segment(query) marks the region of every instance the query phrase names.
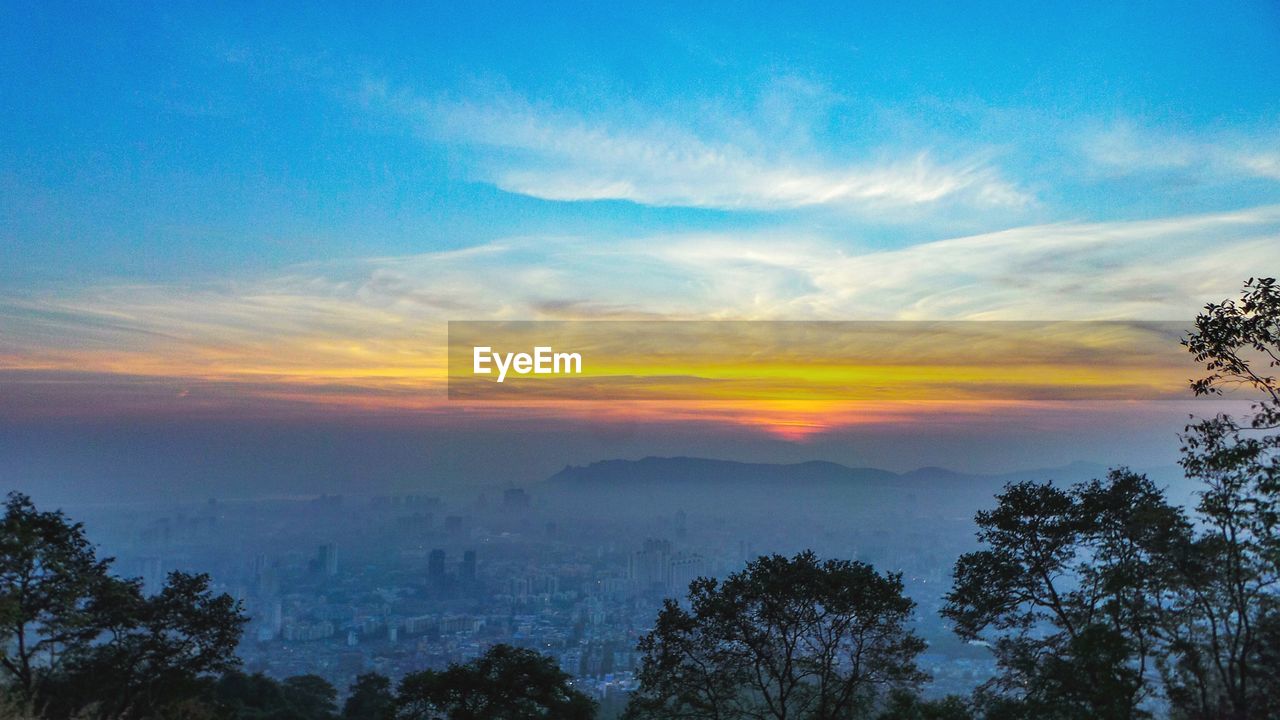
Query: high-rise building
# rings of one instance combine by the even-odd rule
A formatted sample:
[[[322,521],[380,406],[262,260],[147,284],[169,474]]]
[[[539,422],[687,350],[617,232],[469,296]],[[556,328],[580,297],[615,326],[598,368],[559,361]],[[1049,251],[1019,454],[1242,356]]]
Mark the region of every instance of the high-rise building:
[[[450,515],[445,517],[445,523],[444,528],[447,534],[451,536],[458,536],[463,533],[464,525],[463,517],[458,515]]]
[[[505,490],[503,494],[503,507],[506,509],[521,509],[529,507],[530,501],[528,494],[522,488],[511,488]]]
[[[635,582],[642,591],[665,591],[668,584],[667,572],[671,553],[671,543],[665,540],[649,539],[644,542],[643,549],[632,554],[629,560],[628,577]]]
[[[158,593],[164,586],[167,578],[164,573],[161,558],[156,556],[142,557],[139,562],[140,575],[143,581],[143,588],[146,593],[151,594]]]
[[[269,598],[279,593],[279,574],[276,567],[270,560],[266,554],[259,554],[254,557],[253,564],[254,573],[251,590],[257,597]]]
[[[336,544],[332,543],[327,543],[319,546],[317,553],[316,564],[318,571],[327,576],[335,576],[338,571],[338,564]]]
[[[683,596],[687,593],[689,585],[693,580],[706,575],[706,563],[700,555],[680,553],[671,559],[670,564],[668,591],[675,596]]]
[[[445,577],[445,563],[446,557],[444,549],[434,549],[429,553],[428,566],[428,578],[434,583],[442,583]]]
[[[664,540],[648,539],[641,550],[631,554],[628,570],[628,578],[639,591],[684,596],[691,581],[707,574],[707,563],[700,555],[681,552],[673,552],[671,542]]]
[[[459,579],[465,583],[473,583],[476,579],[476,554],[474,550],[468,550],[464,552],[462,562],[459,571]]]
[[[282,629],[284,621],[283,604],[282,600],[278,598],[274,598],[268,604],[267,611],[266,626],[269,632],[271,638],[278,637]]]

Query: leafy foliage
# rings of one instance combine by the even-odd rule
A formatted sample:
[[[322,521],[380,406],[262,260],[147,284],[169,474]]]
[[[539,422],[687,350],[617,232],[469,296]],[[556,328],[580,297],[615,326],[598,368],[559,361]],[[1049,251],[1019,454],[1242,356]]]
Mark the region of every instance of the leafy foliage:
[[[1241,299],[1207,305],[1184,344],[1209,374],[1190,383],[1195,395],[1221,394],[1224,388],[1243,388],[1256,398],[1245,422],[1224,414],[1190,423],[1184,432],[1181,464],[1188,476],[1204,483],[1193,519],[1168,504],[1162,491],[1140,476],[1118,469],[1105,479],[1067,489],[1030,482],[1006,487],[995,510],[977,515],[982,550],[962,556],[955,566],[955,584],[944,612],[962,638],[991,641],[1004,674],[979,694],[988,718],[1131,718],[1145,716],[1161,693],[1173,717],[1242,720],[1276,717],[1280,685],[1276,583],[1280,580],[1280,538],[1277,534],[1280,477],[1280,390],[1271,371],[1280,363],[1280,292],[1272,279],[1248,280]]]
[[[1240,300],[1208,305],[1196,321],[1196,329],[1184,343],[1210,373],[1191,383],[1196,395],[1221,394],[1224,388],[1244,388],[1255,397],[1249,416],[1243,420],[1224,414],[1189,424],[1183,436],[1182,465],[1188,476],[1205,483],[1196,512],[1204,529],[1184,561],[1185,585],[1169,622],[1170,658],[1164,669],[1169,696],[1182,715],[1191,718],[1274,718],[1280,690],[1280,663],[1276,663],[1276,632],[1280,619],[1276,588],[1280,575],[1280,536],[1277,532],[1280,485],[1280,393],[1273,371],[1280,362],[1280,291],[1272,278],[1246,281]]]
[[[590,699],[569,685],[570,677],[556,666],[552,659],[530,650],[500,644],[492,647],[481,657],[465,665],[454,665],[443,671],[430,670],[408,675],[400,683],[397,701],[396,717],[405,720],[483,720],[501,718],[505,720],[532,720],[546,718],[561,720],[589,720],[595,716],[595,705]]]
[[[1147,677],[1157,651],[1161,603],[1167,599],[1174,581],[1168,558],[1188,543],[1189,524],[1183,516],[1146,477],[1118,469],[1105,479],[1062,489],[1049,484],[1021,483],[1009,486],[998,498],[997,509],[977,514],[978,536],[987,548],[962,556],[956,564],[954,585],[943,612],[963,639],[990,641],[1004,672],[996,687],[1015,692],[1027,706],[1046,717],[1129,718],[1145,716],[1141,706],[1151,693]]]
[[[118,579],[109,574],[111,559],[98,559],[80,524],[68,522],[62,512],[41,512],[23,494],[11,493],[0,526],[0,646],[0,663],[15,695],[47,717],[149,717],[200,692],[200,678],[228,670],[239,662],[234,653],[245,620],[235,600],[210,591],[208,576],[172,572],[163,590],[150,598],[143,595],[139,581]]]
[[[337,717],[335,700],[337,695],[335,688],[325,680],[315,675],[300,675],[278,681],[260,674],[247,675],[233,670],[221,676],[202,697],[207,707],[211,707],[218,716],[234,718],[238,720],[331,720]]]
[[[59,667],[67,650],[87,645],[106,629],[106,599],[110,594],[109,559],[98,560],[79,523],[70,523],[61,511],[39,512],[27,496],[14,492],[8,496],[0,526],[0,665],[22,700],[30,702],[37,698],[43,679]]]
[[[876,716],[877,720],[972,720],[974,714],[969,702],[961,697],[952,695],[938,700],[924,700],[914,693],[902,690],[895,690],[890,694],[883,711]]]
[[[395,705],[395,696],[392,690],[390,678],[377,673],[367,673],[358,676],[350,689],[350,694],[344,704],[341,716],[344,720],[390,720],[394,717]]]
[[[704,577],[690,585],[689,610],[668,599],[652,632],[639,643],[645,655],[639,676],[640,686],[627,711],[628,718],[694,718],[712,720],[755,717],[788,718],[846,718],[867,710],[879,696],[892,688],[912,688],[926,678],[913,661],[924,648],[924,642],[906,628],[915,604],[904,596],[899,575],[881,575],[864,563],[836,560],[820,561],[809,551],[790,558],[776,555],[759,558],[721,583]]]

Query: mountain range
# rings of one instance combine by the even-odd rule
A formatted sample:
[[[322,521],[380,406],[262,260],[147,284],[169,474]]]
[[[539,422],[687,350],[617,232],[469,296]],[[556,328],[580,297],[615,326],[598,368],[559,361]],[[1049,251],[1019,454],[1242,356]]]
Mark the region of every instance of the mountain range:
[[[995,495],[1008,483],[1024,481],[1050,481],[1065,485],[1106,475],[1107,467],[1086,463],[1074,463],[1061,467],[1000,474],[966,474],[938,467],[926,467],[904,473],[818,461],[789,464],[753,463],[693,457],[647,457],[637,460],[605,460],[582,466],[567,466],[542,483],[539,492],[552,501],[574,502],[598,512],[627,514],[681,510],[692,512],[722,512],[768,514],[785,508],[823,514],[903,513],[926,516],[971,516],[975,510],[993,505]],[[1170,483],[1172,477],[1167,468],[1150,474],[1159,482]]]

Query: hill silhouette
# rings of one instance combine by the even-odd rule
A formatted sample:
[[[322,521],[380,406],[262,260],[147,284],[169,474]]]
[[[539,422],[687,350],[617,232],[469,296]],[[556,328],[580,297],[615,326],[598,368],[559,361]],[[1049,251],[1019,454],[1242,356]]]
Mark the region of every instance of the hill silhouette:
[[[889,512],[911,516],[970,516],[975,508],[990,506],[995,493],[1007,483],[1026,480],[1068,483],[1105,475],[1106,467],[1078,462],[1063,467],[1003,474],[968,474],[938,467],[925,467],[903,473],[868,467],[852,467],[828,461],[812,461],[790,464],[756,463],[693,457],[647,457],[636,460],[610,459],[579,466],[568,465],[542,483],[540,492],[551,501],[572,502],[602,513],[627,514],[674,511],[755,514],[769,515],[787,510],[822,515],[854,515]]]

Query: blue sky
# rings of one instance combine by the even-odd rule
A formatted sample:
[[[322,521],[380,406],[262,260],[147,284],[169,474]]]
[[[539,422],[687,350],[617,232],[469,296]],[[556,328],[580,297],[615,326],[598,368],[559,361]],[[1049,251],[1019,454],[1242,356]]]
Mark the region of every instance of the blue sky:
[[[173,4],[97,5],[12,2],[0,12],[0,232],[0,287],[23,292],[65,282],[173,282],[261,277],[309,261],[411,255],[475,246],[514,237],[570,236],[593,244],[679,233],[814,235],[852,252],[895,248],[976,233],[1057,222],[1130,220],[1253,208],[1280,201],[1280,10],[1274,3],[1076,4],[683,4],[461,4],[367,9],[253,4],[217,11]]]
[[[603,423],[589,418],[578,435],[542,422],[450,414],[442,392],[446,321],[460,319],[1189,319],[1206,303],[1236,294],[1243,279],[1280,270],[1280,6],[1273,2],[1156,3],[419,4],[401,5],[11,2],[0,3],[0,422],[11,444],[53,462],[74,445],[88,478],[105,472],[99,435],[41,435],[40,427],[144,418],[162,439],[174,416],[201,428],[211,418],[257,438],[254,421],[343,422],[344,413],[409,413],[405,426],[455,429],[473,440],[440,440],[457,468],[474,467],[498,441],[551,434],[528,474],[621,454],[702,453],[757,459],[819,457],[900,468],[931,463],[1002,470],[1060,460],[1169,461],[1185,408],[1165,409],[1159,421],[1123,415],[1009,417],[925,428],[838,428],[798,449],[735,427],[717,451],[706,443],[728,425],[668,429],[667,441],[619,424],[623,445],[590,445]]]

